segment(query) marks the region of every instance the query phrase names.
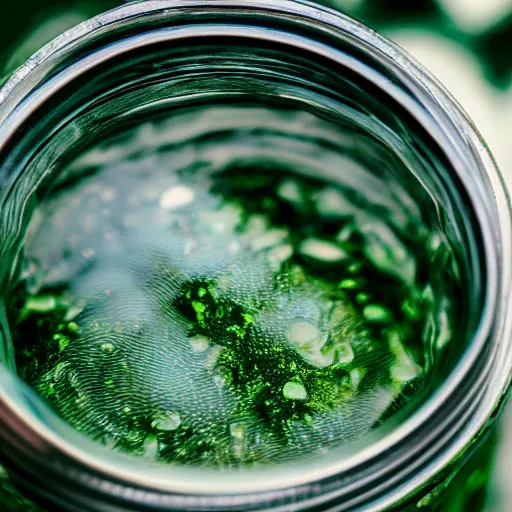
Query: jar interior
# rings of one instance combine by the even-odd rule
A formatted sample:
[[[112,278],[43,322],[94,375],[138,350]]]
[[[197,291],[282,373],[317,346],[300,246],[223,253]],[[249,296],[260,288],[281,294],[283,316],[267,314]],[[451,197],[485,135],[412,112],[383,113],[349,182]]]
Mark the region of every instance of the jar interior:
[[[419,124],[379,88],[349,70],[285,44],[218,37],[174,45],[154,44],[112,58],[61,87],[31,116],[4,151],[0,211],[2,301],[7,312],[1,325],[6,341],[3,362],[45,400],[36,407],[49,407],[76,429],[112,449],[162,463],[233,467],[277,464],[324,455],[329,449],[363,438],[391,421],[404,422],[442,383],[463,355],[479,322],[482,300],[479,234],[470,203],[443,153]]]

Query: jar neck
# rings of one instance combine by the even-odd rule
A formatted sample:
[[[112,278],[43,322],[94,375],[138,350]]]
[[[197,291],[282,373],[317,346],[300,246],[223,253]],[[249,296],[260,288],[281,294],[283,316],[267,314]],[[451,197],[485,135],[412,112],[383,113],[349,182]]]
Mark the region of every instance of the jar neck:
[[[24,169],[31,168],[32,189],[103,134],[101,129],[115,130],[120,115],[134,122],[177,104],[192,105],[219,97],[266,103],[275,98],[301,101],[325,118],[375,124],[376,141],[402,155],[414,174],[424,163],[404,140],[420,138],[431,165],[419,178],[423,185],[445,207],[447,224],[454,227],[450,235],[463,250],[475,309],[481,309],[467,328],[474,337],[439,389],[404,423],[376,436],[375,443],[362,447],[357,443],[334,457],[324,459],[304,472],[304,468],[268,469],[249,478],[244,474],[222,475],[192,469],[152,468],[137,460],[127,469],[124,459],[107,458],[103,450],[84,441],[34,399],[30,390],[20,387],[15,376],[3,369],[0,375],[4,424],[2,449],[9,465],[36,481],[66,501],[99,500],[90,507],[107,510],[100,502],[132,509],[136,504],[172,510],[252,510],[269,509],[298,501],[297,510],[327,510],[336,503],[341,510],[392,504],[422,485],[466,447],[487,424],[508,387],[510,366],[508,297],[510,282],[510,230],[507,199],[498,172],[476,130],[448,94],[401,50],[354,21],[326,9],[303,2],[280,0],[271,4],[254,0],[184,0],[136,3],[111,11],[76,28],[42,50],[0,90],[0,153],[2,160],[0,195],[14,186]],[[130,76],[133,87],[117,101],[111,101],[107,116],[99,106],[120,89],[119,76],[125,77],[128,64],[150,76],[149,53],[161,57],[160,72],[139,91],[136,76]],[[20,211],[7,213],[20,221],[19,234],[28,221],[22,210],[30,203],[20,201]],[[190,50],[204,49],[191,66]],[[339,111],[342,97],[350,99],[351,105]],[[49,453],[56,463],[45,473]],[[73,480],[73,498],[64,482]]]

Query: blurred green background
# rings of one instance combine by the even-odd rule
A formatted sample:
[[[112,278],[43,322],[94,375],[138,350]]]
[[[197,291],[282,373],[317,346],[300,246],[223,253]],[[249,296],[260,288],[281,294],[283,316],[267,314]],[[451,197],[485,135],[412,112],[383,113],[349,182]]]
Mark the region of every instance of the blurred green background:
[[[512,151],[509,140],[512,133],[512,0],[317,0],[324,4],[353,16],[402,45],[440,79],[472,117],[492,150],[507,181],[512,185]],[[0,75],[4,78],[44,44],[60,33],[102,11],[123,3],[119,0],[8,0],[2,5],[3,13],[0,23]],[[500,439],[488,506],[488,512],[512,512],[512,486],[509,482],[512,471],[512,402],[500,424]]]

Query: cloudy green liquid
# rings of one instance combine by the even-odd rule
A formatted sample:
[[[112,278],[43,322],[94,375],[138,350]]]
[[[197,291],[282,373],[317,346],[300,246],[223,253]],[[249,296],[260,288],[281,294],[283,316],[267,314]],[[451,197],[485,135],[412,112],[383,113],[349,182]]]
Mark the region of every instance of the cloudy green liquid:
[[[72,425],[110,448],[163,462],[231,466],[273,463],[326,452],[331,447],[360,438],[396,413],[424,386],[433,365],[432,339],[440,351],[451,340],[451,303],[447,297],[440,308],[423,268],[430,264],[429,233],[411,220],[401,233],[388,219],[385,209],[366,201],[363,193],[267,160],[235,161],[221,166],[195,159],[203,141],[168,149],[126,155],[125,143],[94,149],[76,162],[39,208],[27,235],[24,273],[11,297],[10,317],[19,374]],[[186,157],[195,161],[185,166]]]

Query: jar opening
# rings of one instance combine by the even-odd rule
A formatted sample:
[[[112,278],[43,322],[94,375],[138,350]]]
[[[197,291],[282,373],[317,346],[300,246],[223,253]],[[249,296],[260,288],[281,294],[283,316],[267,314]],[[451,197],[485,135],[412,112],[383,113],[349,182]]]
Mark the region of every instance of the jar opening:
[[[42,99],[1,151],[5,176],[0,195],[4,264],[0,278],[9,292],[6,331],[12,340],[3,361],[28,381],[73,427],[118,450],[127,451],[152,461],[235,467],[255,466],[248,488],[261,486],[262,474],[274,475],[271,465],[286,463],[290,474],[278,482],[280,487],[324,476],[335,466],[362,442],[371,449],[437,394],[469,349],[489,295],[484,234],[471,194],[452,165],[451,156],[396,98],[397,78],[368,67],[351,41],[336,49],[280,27],[253,27],[251,14],[239,14],[238,25],[216,24],[160,28],[112,43],[49,77],[33,95]],[[16,406],[25,413],[45,418],[47,430],[70,445],[86,443],[20,384]],[[177,484],[193,490],[188,476],[203,473],[225,492],[232,483],[203,469],[186,469]],[[94,449],[104,463],[115,455]],[[40,335],[51,341],[42,353]],[[304,475],[304,457],[312,467]]]

